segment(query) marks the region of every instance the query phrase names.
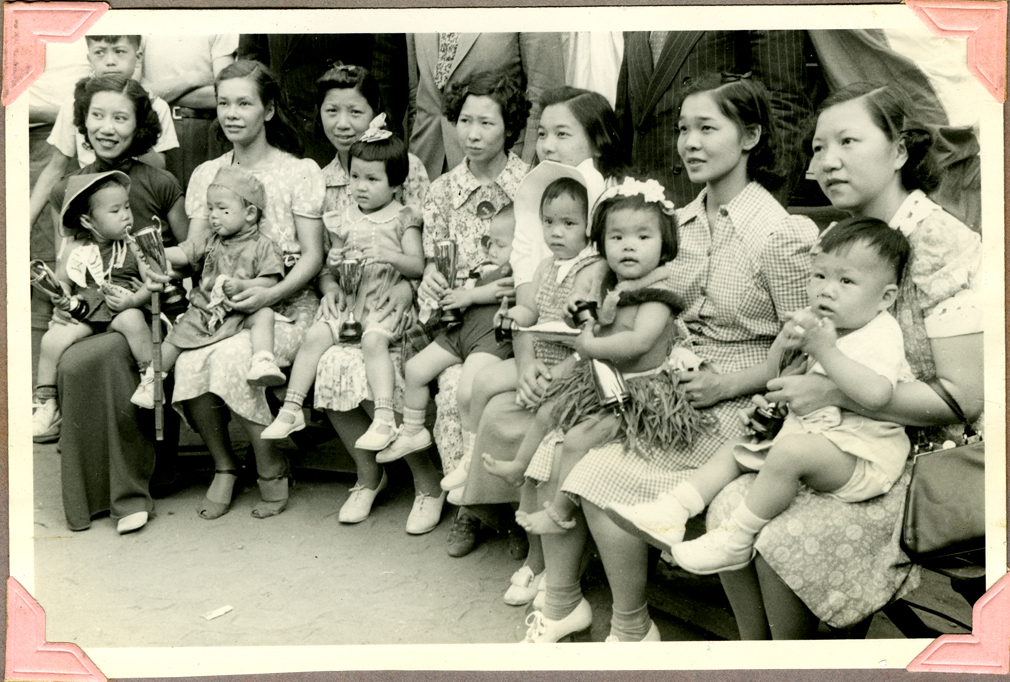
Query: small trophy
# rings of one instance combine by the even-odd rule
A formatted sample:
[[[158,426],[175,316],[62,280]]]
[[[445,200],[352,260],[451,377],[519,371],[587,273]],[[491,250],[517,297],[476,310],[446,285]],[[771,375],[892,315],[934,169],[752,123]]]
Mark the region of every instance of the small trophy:
[[[164,400],[161,345],[162,339],[161,318],[161,303],[160,292],[154,291],[151,296],[152,369],[154,376],[154,403],[156,440],[160,441],[164,440]],[[168,273],[167,260],[162,239],[161,221],[155,216],[156,224],[147,226],[136,231],[128,230],[126,239],[134,245],[137,257],[153,272],[163,276]]]
[[[591,358],[590,363],[591,374],[597,394],[603,407],[613,407],[622,412],[625,404],[630,398],[630,393],[623,376],[613,363],[607,360]],[[595,301],[576,301],[573,316],[574,321],[582,328],[590,324],[594,324],[597,319],[597,305]]]
[[[756,408],[747,425],[757,436],[763,440],[771,440],[776,436],[782,427],[788,411],[775,403],[770,403],[767,405]]]
[[[435,264],[438,271],[446,280],[448,289],[455,289],[457,274],[457,244],[452,240],[440,240],[435,243]],[[462,323],[462,311],[458,309],[444,311],[440,319],[444,323],[453,324]]]
[[[509,301],[508,297],[503,297],[501,306],[498,315],[498,322],[494,328],[494,332],[495,338],[498,343],[503,343],[507,341],[513,341],[514,333],[518,326],[513,318],[508,315],[509,305]]]
[[[74,319],[79,321],[85,319],[90,308],[86,301],[74,297],[68,296],[53,271],[42,260],[35,260],[30,263],[31,278],[30,283],[32,287],[49,297],[55,305],[69,314]]]
[[[355,341],[360,340],[362,333],[362,325],[354,319],[353,310],[354,304],[361,281],[363,272],[363,264],[361,260],[356,258],[345,258],[336,265],[335,272],[339,284],[347,299],[348,317],[341,325],[339,335],[341,341]]]

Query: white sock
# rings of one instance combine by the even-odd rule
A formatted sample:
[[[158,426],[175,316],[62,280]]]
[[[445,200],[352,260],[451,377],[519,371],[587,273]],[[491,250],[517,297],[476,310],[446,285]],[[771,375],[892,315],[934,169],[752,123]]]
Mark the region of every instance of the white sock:
[[[746,506],[746,502],[742,502],[732,513],[730,520],[736,526],[738,530],[753,536],[757,534],[770,520],[762,518],[757,516]]]
[[[679,501],[692,517],[699,515],[704,511],[706,504],[697,490],[690,482],[686,481],[681,483],[672,491],[672,495]]]

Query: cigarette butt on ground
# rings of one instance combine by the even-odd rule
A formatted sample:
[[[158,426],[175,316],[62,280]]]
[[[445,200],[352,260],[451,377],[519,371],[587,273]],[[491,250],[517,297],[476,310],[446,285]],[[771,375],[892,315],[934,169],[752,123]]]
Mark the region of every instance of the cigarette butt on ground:
[[[203,615],[203,618],[209,621],[210,620],[217,618],[233,610],[233,608],[231,605],[227,605],[211,611]]]

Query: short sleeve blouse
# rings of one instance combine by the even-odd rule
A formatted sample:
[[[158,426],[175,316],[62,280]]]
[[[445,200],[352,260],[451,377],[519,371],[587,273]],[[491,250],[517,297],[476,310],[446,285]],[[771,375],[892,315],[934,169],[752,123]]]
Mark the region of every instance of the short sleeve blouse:
[[[260,224],[260,231],[271,239],[280,247],[285,259],[285,263],[289,268],[301,250],[297,237],[295,216],[320,220],[322,216],[325,187],[323,175],[317,164],[312,159],[299,159],[289,153],[274,149],[277,158],[269,168],[255,169],[248,171],[263,183],[267,197],[267,206]],[[233,163],[233,151],[197,166],[192,175],[186,197],[185,208],[190,220],[208,220],[208,213],[206,198],[207,190],[218,170]]]
[[[503,207],[512,203],[519,185],[528,169],[526,162],[510,152],[504,168],[495,180],[488,184],[483,184],[472,174],[466,159],[451,171],[441,176],[431,184],[423,206],[423,242],[425,257],[429,259],[434,258],[435,244],[440,239],[453,239],[457,245],[457,262],[460,270],[469,270],[479,265],[483,257],[481,246],[481,238],[488,233],[490,218]],[[486,203],[491,204],[491,210],[484,213],[479,207]]]

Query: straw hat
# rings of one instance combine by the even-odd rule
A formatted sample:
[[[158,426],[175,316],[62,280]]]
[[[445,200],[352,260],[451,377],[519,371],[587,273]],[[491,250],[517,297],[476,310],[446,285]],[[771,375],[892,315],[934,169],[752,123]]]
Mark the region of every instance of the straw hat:
[[[114,176],[129,192],[130,184],[130,178],[122,171],[115,170],[99,173],[71,175],[68,179],[60,215],[60,225],[72,232],[82,229],[78,218],[87,212],[87,199],[91,193],[90,189],[109,178]],[[68,218],[73,219],[73,224],[66,223]]]
[[[514,200],[517,229],[524,228],[538,233],[542,230],[540,214],[541,199],[546,188],[553,182],[561,178],[571,178],[586,187],[588,196],[587,213],[587,237],[591,222],[591,210],[605,187],[604,177],[596,170],[592,159],[588,159],[575,167],[551,161],[543,161],[530,171],[521,182]]]

